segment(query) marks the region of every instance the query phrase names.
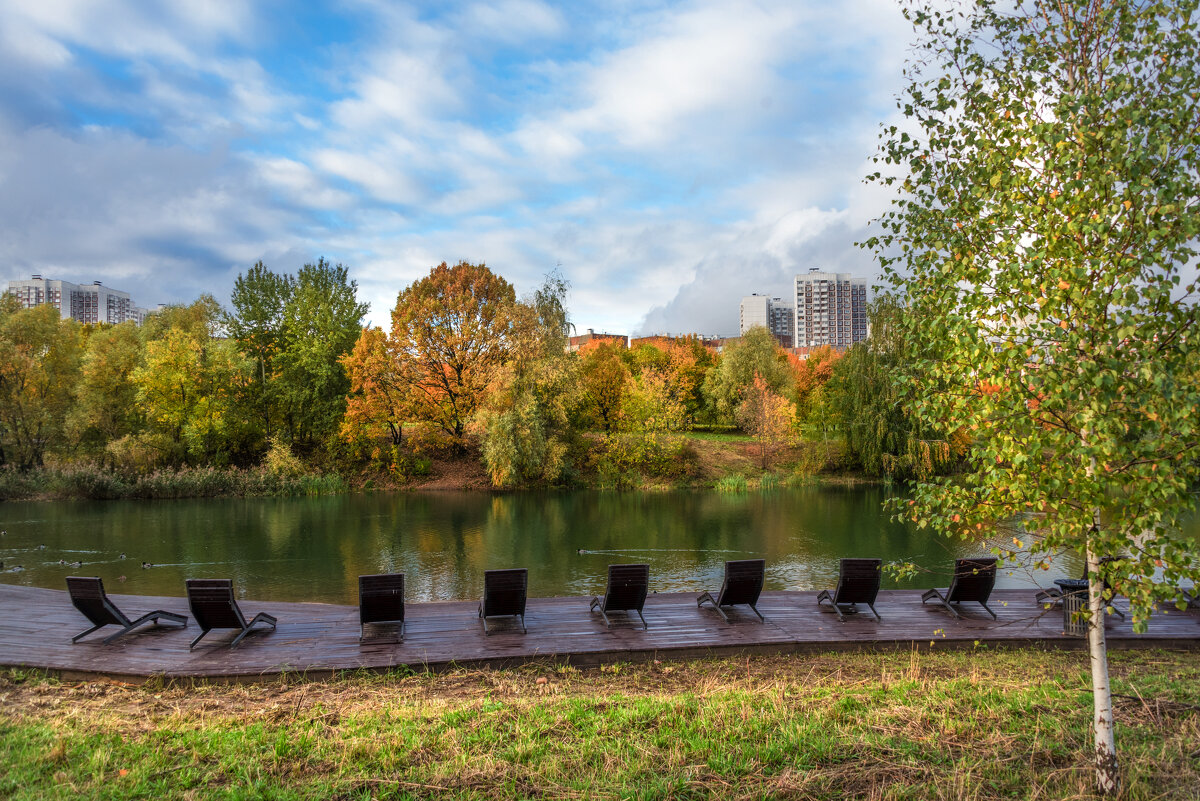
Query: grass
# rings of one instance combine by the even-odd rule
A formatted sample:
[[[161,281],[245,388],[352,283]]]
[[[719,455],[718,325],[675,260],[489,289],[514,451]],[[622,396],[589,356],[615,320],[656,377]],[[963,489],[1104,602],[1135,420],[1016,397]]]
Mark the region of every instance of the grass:
[[[125,474],[90,464],[78,464],[62,467],[49,467],[26,471],[0,467],[0,500],[37,499],[90,499],[95,500],[318,495],[343,493],[347,490],[346,482],[339,476],[331,473],[284,476],[260,468],[250,469],[208,467],[161,469],[145,474]]]
[[[939,654],[893,653],[750,658],[608,667],[585,671],[545,663],[504,671],[361,675],[320,682],[294,678],[251,686],[133,687],[103,682],[65,683],[34,674],[0,673],[0,797],[357,799],[376,798],[671,798],[1077,799],[1090,797],[1089,698],[1084,654],[1016,650]],[[1193,799],[1200,795],[1200,666],[1193,653],[1125,652],[1111,656],[1126,799]]]

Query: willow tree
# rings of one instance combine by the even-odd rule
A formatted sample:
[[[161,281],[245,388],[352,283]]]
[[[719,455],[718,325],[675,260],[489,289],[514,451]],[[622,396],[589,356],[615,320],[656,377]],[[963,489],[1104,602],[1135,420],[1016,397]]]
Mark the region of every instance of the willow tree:
[[[1180,520],[1195,510],[1187,489],[1196,480],[1200,393],[1196,379],[1197,327],[1195,264],[1200,223],[1200,44],[1197,40],[1196,0],[1169,3],[1120,0],[1037,0],[1005,5],[984,1],[939,12],[912,5],[904,11],[921,36],[899,104],[906,121],[885,130],[879,159],[887,165],[871,178],[900,189],[891,209],[879,222],[883,232],[867,242],[883,261],[887,278],[914,310],[904,331],[918,354],[898,375],[922,421],[964,425],[974,434],[966,477],[921,484],[907,510],[918,523],[955,536],[973,537],[999,519],[1022,519],[1028,534],[1015,537],[1014,549],[1027,545],[1040,567],[1069,551],[1085,558],[1090,588],[1087,609],[1098,788],[1106,794],[1120,789],[1102,617],[1112,591],[1128,597],[1136,629],[1144,631],[1151,611],[1175,603],[1179,581],[1198,576],[1196,547],[1181,534]]]

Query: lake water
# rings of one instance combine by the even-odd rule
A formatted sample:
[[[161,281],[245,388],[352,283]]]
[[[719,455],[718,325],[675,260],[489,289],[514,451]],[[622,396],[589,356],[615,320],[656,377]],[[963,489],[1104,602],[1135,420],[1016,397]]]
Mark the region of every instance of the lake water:
[[[933,572],[902,585],[885,576],[884,588],[944,586],[953,557],[986,554],[986,546],[952,542],[890,519],[880,504],[891,492],[883,487],[813,487],[735,494],[695,491],[652,493],[578,492],[556,494],[418,493],[369,494],[311,498],[102,502],[12,502],[0,504],[0,559],[5,565],[0,581],[62,589],[67,575],[99,575],[111,593],[183,596],[185,578],[232,577],[241,598],[356,604],[358,574],[405,571],[410,601],[474,599],[480,596],[485,568],[528,567],[531,597],[602,593],[608,563],[649,562],[652,591],[718,589],[725,559],[766,557],[768,589],[816,590],[834,586],[840,556],[881,557],[886,561],[912,561]],[[1067,560],[1037,577],[1045,587],[1055,577],[1080,573],[1079,562]],[[1025,574],[1002,572],[997,586],[1032,586]]]

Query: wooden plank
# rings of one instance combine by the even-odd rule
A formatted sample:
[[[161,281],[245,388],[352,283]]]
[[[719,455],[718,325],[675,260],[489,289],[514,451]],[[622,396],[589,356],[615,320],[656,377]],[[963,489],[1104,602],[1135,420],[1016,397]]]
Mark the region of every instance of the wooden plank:
[[[1083,640],[1063,635],[1061,613],[1035,605],[1030,591],[1004,590],[993,592],[994,621],[980,608],[968,605],[959,621],[938,606],[920,604],[920,591],[881,591],[877,605],[882,622],[865,612],[849,616],[843,624],[829,608],[816,605],[814,592],[766,592],[758,607],[767,620],[761,623],[749,610],[734,610],[727,624],[710,608],[697,608],[693,593],[652,593],[643,609],[649,630],[617,613],[608,629],[599,615],[588,611],[588,597],[530,599],[525,619],[529,634],[522,635],[515,621],[495,620],[493,634],[485,637],[475,601],[409,604],[405,636],[400,642],[393,627],[369,627],[367,640],[360,644],[357,607],[327,604],[238,601],[248,617],[263,610],[279,618],[278,629],[249,635],[236,650],[227,647],[234,632],[213,631],[194,652],[187,649],[198,628],[147,627],[104,646],[104,629],[73,646],[69,638],[89,626],[62,591],[0,583],[0,665],[42,668],[71,676],[103,675],[135,680],[151,676],[244,679],[304,671],[319,674],[355,669],[385,669],[401,666],[438,669],[453,665],[509,665],[537,659],[553,659],[579,664],[746,653],[784,653],[854,648],[972,647],[977,643],[1083,648]],[[1200,615],[1171,610],[1153,615],[1146,635],[1134,635],[1130,623],[1110,616],[1107,629],[1110,647],[1200,647]],[[112,600],[132,618],[156,608],[189,615],[186,598],[116,595]]]

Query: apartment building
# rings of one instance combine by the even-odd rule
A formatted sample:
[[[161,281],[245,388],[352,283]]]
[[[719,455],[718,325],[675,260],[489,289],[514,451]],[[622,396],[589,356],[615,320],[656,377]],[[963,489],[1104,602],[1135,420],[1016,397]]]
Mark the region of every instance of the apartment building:
[[[766,295],[755,294],[742,298],[740,306],[739,335],[743,335],[754,326],[764,326],[775,336],[781,347],[792,348],[794,343],[794,309],[792,305],[781,298],[772,298]]]
[[[129,293],[103,286],[102,282],[96,281],[89,285],[80,285],[60,280],[46,279],[36,273],[28,280],[8,281],[8,293],[18,298],[25,309],[45,304],[53,305],[60,313],[62,319],[72,318],[82,323],[108,323],[115,324],[132,321],[140,325],[151,310],[135,305]]]
[[[794,347],[807,348],[825,345],[845,347],[866,339],[868,334],[867,289],[865,280],[857,279],[846,273],[829,273],[816,268],[795,276]]]

